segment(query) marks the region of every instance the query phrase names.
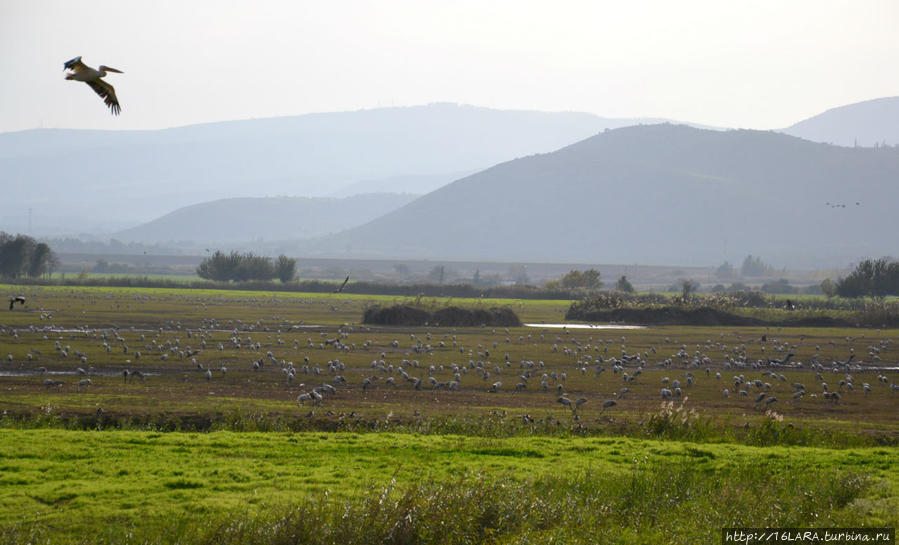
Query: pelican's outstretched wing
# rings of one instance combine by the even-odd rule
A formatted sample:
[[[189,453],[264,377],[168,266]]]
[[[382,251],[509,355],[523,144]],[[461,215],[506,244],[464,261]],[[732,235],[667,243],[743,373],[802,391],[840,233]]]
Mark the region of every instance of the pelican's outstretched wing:
[[[117,115],[120,113],[121,108],[117,99],[113,86],[106,82],[100,79],[86,82],[100,97],[104,99],[105,104],[109,107],[112,114]]]

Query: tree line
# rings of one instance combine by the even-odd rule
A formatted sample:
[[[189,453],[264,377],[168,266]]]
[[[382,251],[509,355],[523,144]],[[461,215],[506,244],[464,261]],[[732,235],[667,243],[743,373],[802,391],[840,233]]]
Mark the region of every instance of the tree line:
[[[252,253],[241,253],[232,251],[229,255],[217,250],[216,252],[202,261],[196,271],[198,276],[207,280],[240,282],[253,281],[269,281],[277,278],[285,283],[293,281],[296,275],[296,260],[282,254],[275,261],[270,257],[256,255]]]
[[[38,242],[33,238],[22,234],[13,235],[0,231],[0,277],[14,279],[22,277],[28,277],[37,278],[51,273],[58,264],[58,259],[55,254],[46,243]]]
[[[888,258],[882,258],[877,260],[867,259],[859,263],[855,270],[845,277],[840,279],[834,284],[829,282],[827,286],[822,284],[822,289],[825,293],[847,297],[861,297],[865,296],[880,297],[891,295],[899,295],[899,261],[895,261]]]

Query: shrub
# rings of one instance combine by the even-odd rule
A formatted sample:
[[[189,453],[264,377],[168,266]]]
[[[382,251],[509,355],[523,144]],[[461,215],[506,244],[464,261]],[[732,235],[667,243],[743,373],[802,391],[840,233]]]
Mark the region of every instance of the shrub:
[[[511,309],[494,307],[489,309],[465,309],[452,306],[442,308],[432,312],[406,305],[397,305],[389,307],[375,306],[365,310],[362,323],[369,324],[385,325],[420,326],[427,325],[453,327],[497,326],[513,327],[521,325],[521,321]]]

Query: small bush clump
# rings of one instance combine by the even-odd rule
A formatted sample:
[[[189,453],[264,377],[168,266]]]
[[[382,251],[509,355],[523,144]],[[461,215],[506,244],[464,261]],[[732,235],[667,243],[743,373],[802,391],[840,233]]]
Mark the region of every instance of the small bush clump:
[[[511,309],[494,307],[489,309],[468,309],[452,306],[430,311],[406,305],[397,305],[389,307],[383,307],[377,306],[366,309],[363,318],[363,324],[398,326],[419,326],[468,327],[491,326],[516,327],[521,325],[521,321]]]

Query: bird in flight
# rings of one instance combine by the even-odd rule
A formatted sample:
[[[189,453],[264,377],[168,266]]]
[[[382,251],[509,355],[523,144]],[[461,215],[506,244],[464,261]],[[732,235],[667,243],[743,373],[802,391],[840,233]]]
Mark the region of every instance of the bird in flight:
[[[23,305],[24,305],[26,300],[24,296],[18,296],[14,297],[10,297],[9,300],[10,298],[9,310],[13,310],[15,303],[19,303]]]
[[[349,280],[349,275],[347,275],[341,286],[336,289],[333,293],[339,293],[343,291]]]
[[[101,79],[106,76],[109,72],[122,73],[124,72],[104,65],[100,65],[98,70],[81,63],[81,55],[64,63],[64,70],[71,70],[66,74],[65,79],[79,81],[86,83],[103,99],[113,115],[119,115],[121,108],[112,85]]]

